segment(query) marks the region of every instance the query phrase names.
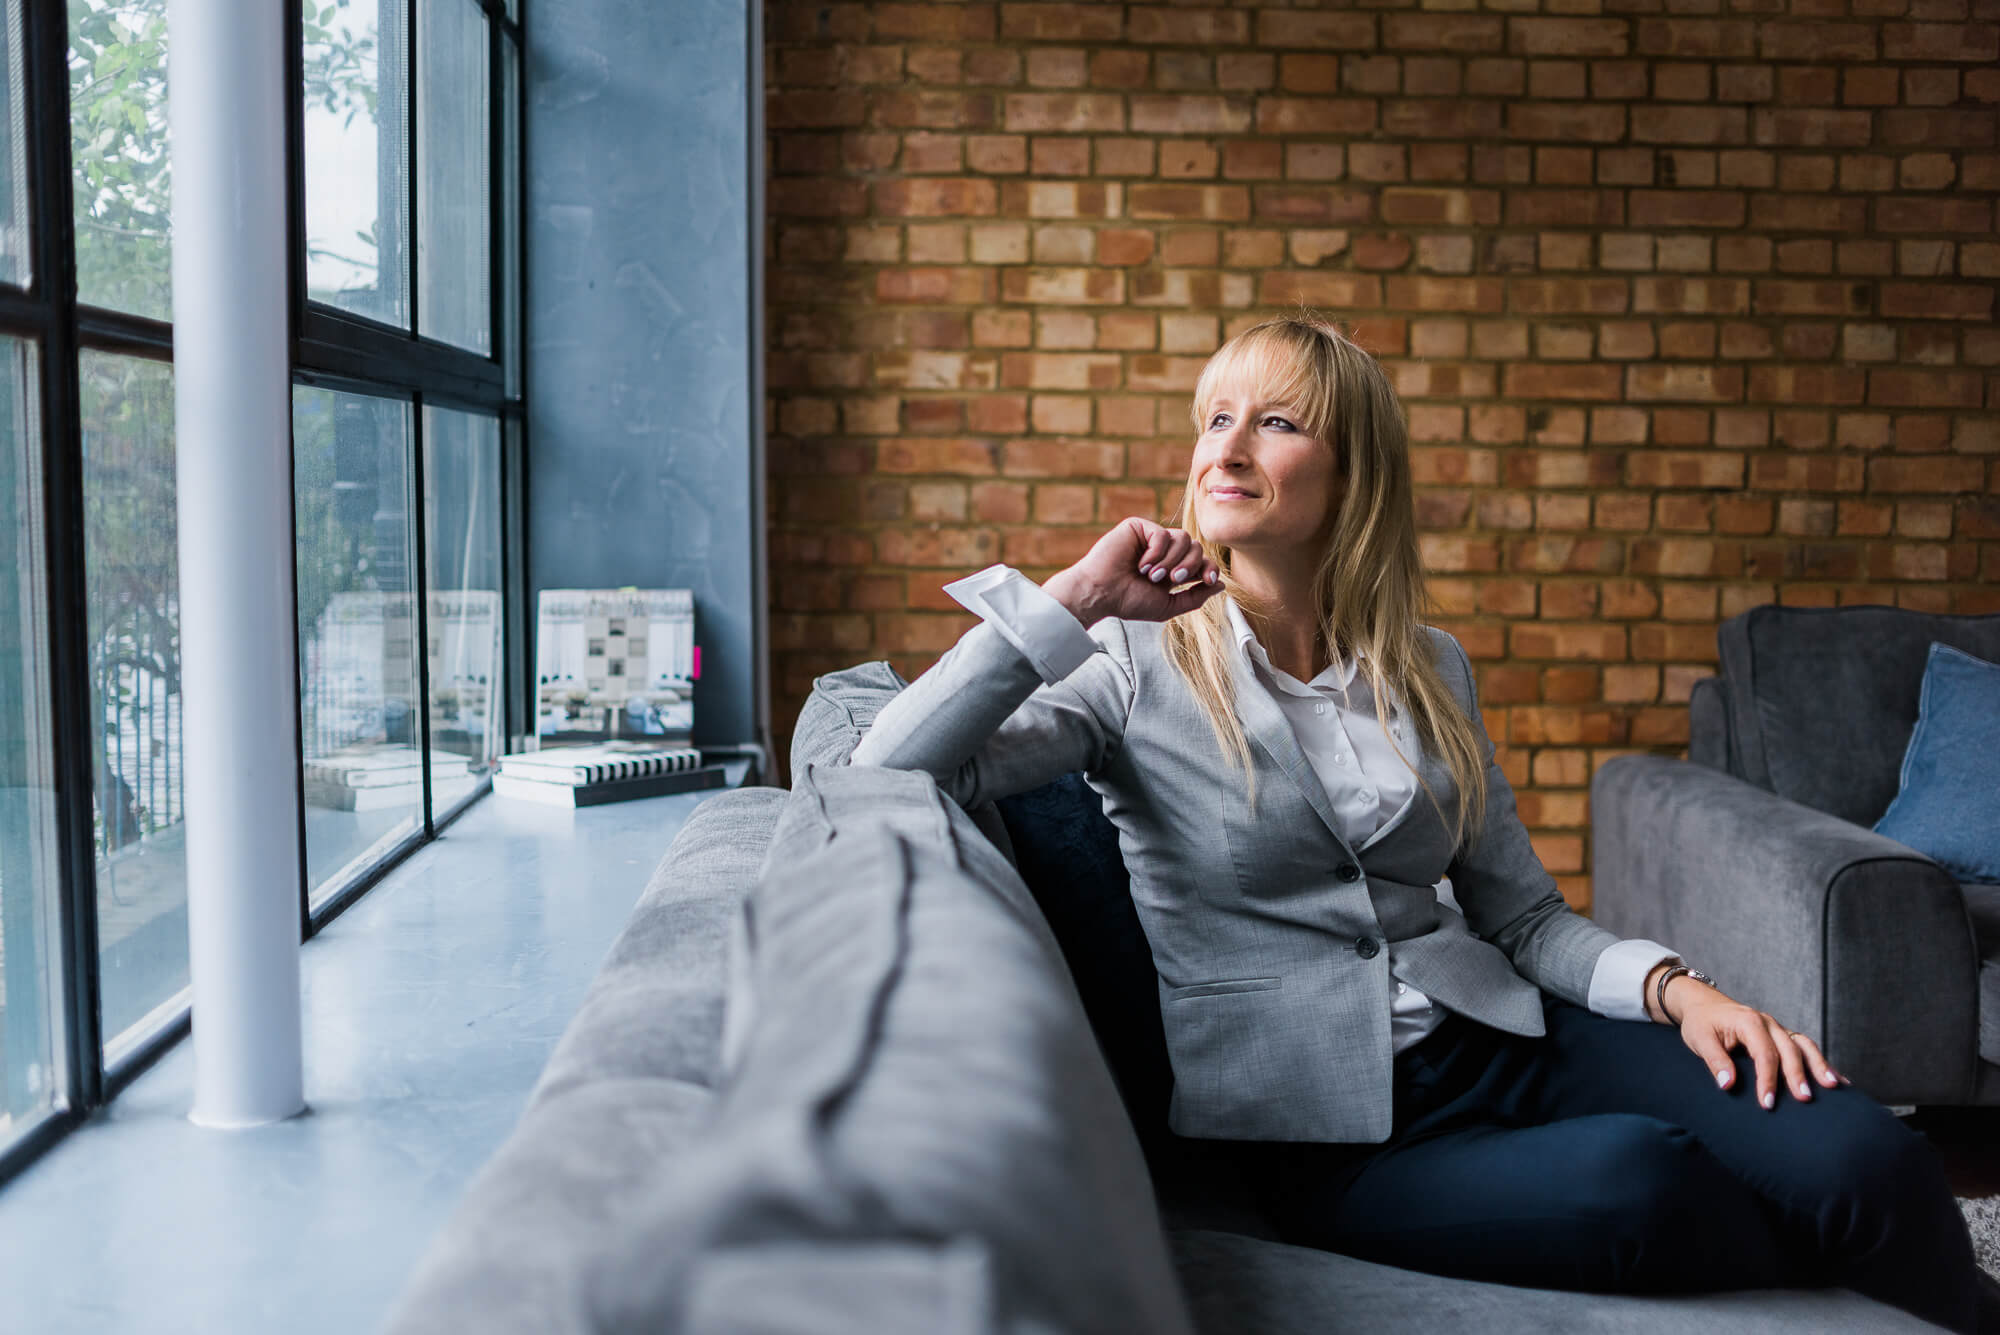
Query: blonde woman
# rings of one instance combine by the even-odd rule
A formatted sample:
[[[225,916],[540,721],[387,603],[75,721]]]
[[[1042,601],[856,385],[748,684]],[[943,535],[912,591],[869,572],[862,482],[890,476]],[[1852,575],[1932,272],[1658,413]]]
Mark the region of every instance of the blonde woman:
[[[1963,1332],[1976,1330],[1982,1290],[1964,1222],[1931,1146],[1836,1073],[1810,1038],[1731,998],[1657,942],[1619,939],[1568,908],[1534,853],[1480,717],[1471,663],[1454,637],[1427,626],[1403,413],[1380,366],[1332,326],[1297,317],[1263,323],[1228,341],[1205,366],[1194,395],[1195,439],[1178,529],[1128,518],[1042,587],[1001,564],[945,587],[983,620],[882,711],[851,760],[927,772],[966,807],[1082,769],[1115,826],[1155,964],[1174,1085],[1168,1124],[1176,1135],[1224,1143],[1288,1240],[1410,1268],[1521,1285],[1639,1292],[1840,1283]]]

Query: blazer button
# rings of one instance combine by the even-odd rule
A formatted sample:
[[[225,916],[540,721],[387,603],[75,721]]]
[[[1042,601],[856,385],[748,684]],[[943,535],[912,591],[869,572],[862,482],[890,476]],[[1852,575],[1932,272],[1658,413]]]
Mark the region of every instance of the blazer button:
[[[1349,862],[1344,862],[1336,867],[1335,873],[1339,880],[1346,882],[1351,882],[1359,878],[1361,871],[1356,864]]]
[[[1356,952],[1361,958],[1368,959],[1372,958],[1378,953],[1379,947],[1375,940],[1366,936],[1358,937],[1355,943]]]

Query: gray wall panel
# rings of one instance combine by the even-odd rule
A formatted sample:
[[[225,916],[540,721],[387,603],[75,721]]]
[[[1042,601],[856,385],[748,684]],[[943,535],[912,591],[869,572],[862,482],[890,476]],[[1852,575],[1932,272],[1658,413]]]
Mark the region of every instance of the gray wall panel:
[[[761,256],[761,91],[753,55],[761,41],[751,7],[737,0],[532,0],[526,7],[528,531],[530,593],[548,587],[688,587],[694,590],[704,672],[695,693],[698,742],[769,742],[765,646],[760,296],[753,261]]]

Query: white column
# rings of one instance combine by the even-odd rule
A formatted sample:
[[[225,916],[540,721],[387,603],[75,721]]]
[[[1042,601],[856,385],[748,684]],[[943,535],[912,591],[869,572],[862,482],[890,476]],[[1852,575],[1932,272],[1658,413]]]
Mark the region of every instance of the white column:
[[[186,827],[195,1091],[191,1121],[216,1128],[254,1127],[304,1110],[300,1018],[300,910],[288,360],[283,5],[267,0],[169,0],[169,114],[173,173],[172,243]]]

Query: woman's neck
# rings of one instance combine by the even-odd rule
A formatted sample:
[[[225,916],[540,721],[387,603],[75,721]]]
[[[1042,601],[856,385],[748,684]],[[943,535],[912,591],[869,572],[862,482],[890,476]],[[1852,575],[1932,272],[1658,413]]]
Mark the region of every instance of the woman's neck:
[[[1247,593],[1273,610],[1268,618],[1261,619],[1244,608],[1246,618],[1272,664],[1301,681],[1309,681],[1331,664],[1331,656],[1319,642],[1318,618],[1313,609],[1312,589],[1313,571],[1308,558],[1274,562],[1267,554],[1232,549],[1230,553],[1230,575]]]

